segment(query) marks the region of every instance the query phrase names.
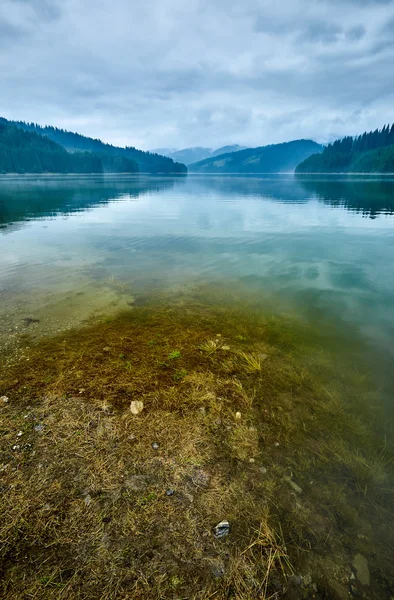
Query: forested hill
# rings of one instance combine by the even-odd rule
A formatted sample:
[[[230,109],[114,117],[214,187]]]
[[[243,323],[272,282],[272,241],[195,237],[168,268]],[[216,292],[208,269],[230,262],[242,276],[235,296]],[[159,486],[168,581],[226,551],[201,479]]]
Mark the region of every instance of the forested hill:
[[[213,173],[270,173],[293,172],[297,165],[312,154],[322,151],[323,147],[311,140],[298,140],[290,142],[243,150],[224,154],[200,161],[189,166],[190,172]]]
[[[297,166],[296,173],[338,173],[343,172],[366,173],[376,172],[383,173],[394,172],[394,123],[391,127],[388,125],[382,128],[356,137],[346,137],[327,146],[321,154],[312,155]]]
[[[0,173],[103,173],[103,163],[97,155],[87,152],[68,153],[65,149],[56,143],[33,132],[27,132],[13,126],[0,122]]]
[[[160,155],[142,151],[132,147],[123,148],[104,143],[100,140],[87,137],[80,134],[71,132],[51,126],[42,126],[32,123],[27,123],[20,121],[8,121],[0,118],[0,122],[4,122],[15,126],[28,132],[33,132],[50,139],[63,147],[70,152],[80,151],[91,152],[100,155],[102,161],[110,166],[113,162],[117,163],[122,160],[134,161],[137,166],[137,170],[142,173],[158,174],[161,173],[186,173],[187,169],[185,165],[175,162],[171,159]],[[129,172],[127,168],[124,172]]]

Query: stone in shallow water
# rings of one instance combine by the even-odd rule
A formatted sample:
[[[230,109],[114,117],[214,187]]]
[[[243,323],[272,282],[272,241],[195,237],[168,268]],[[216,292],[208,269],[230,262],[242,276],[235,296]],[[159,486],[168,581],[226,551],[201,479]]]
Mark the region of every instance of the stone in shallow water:
[[[230,524],[227,520],[222,520],[214,529],[214,534],[216,538],[220,539],[227,536],[229,534],[230,530]]]
[[[361,554],[357,554],[353,561],[353,565],[356,571],[357,577],[361,584],[368,586],[370,585],[370,576],[367,559]]]
[[[144,405],[142,401],[135,400],[131,402],[130,406],[130,410],[133,415],[137,415],[139,414],[143,411],[144,407]]]

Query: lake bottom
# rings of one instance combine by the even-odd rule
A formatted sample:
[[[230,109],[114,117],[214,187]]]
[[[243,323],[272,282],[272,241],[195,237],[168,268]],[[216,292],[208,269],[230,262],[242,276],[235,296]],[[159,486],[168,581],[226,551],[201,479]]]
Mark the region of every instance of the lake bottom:
[[[230,286],[199,286],[133,295],[124,288],[119,290],[120,304],[76,327],[34,334],[40,323],[29,323],[15,338],[0,371],[2,433],[0,450],[2,591],[8,597],[69,598],[351,598],[391,599],[393,593],[393,480],[391,421],[387,418],[390,390],[367,343],[331,322],[317,325],[290,312],[274,310],[272,301],[259,295],[246,297]]]

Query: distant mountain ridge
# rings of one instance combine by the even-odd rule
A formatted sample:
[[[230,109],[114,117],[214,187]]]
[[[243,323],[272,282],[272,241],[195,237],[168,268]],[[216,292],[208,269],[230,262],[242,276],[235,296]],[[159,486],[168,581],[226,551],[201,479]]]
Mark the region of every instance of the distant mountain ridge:
[[[215,150],[211,148],[201,147],[193,147],[176,150],[169,148],[163,148],[152,150],[151,152],[162,154],[172,159],[183,163],[187,165],[200,161],[207,158],[226,153],[238,151],[246,148],[238,145],[231,145],[219,148]]]
[[[138,171],[142,173],[156,174],[165,173],[173,173],[184,174],[188,171],[184,164],[174,162],[171,158],[139,150],[133,147],[128,147],[122,148],[105,143],[98,139],[95,139],[76,133],[50,126],[41,126],[37,124],[20,121],[10,121],[0,117],[0,123],[14,126],[27,132],[33,132],[43,137],[48,138],[61,146],[70,153],[77,151],[89,152],[99,155],[104,165],[104,171],[106,163],[110,167],[112,163],[123,163],[125,167],[135,164],[137,168],[131,171],[126,168],[126,172],[132,172]]]
[[[233,152],[229,152],[208,158],[189,165],[188,166],[190,172],[207,173],[276,173],[293,172],[298,164],[313,154],[318,153],[323,151],[323,146],[311,140],[302,139],[279,144],[275,144]]]
[[[295,172],[300,174],[317,173],[340,173],[344,172],[365,173],[394,173],[394,124],[385,126],[381,130],[377,129],[368,133],[366,132],[355,138],[348,136],[342,139],[337,140],[325,147],[322,153],[317,155],[312,155],[298,165]]]

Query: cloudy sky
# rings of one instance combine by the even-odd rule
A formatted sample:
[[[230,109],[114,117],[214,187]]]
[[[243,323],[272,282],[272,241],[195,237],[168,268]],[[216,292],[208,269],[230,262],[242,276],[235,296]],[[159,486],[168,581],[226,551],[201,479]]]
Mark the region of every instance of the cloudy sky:
[[[230,143],[256,146],[303,137],[326,141],[345,134],[355,134],[394,121],[394,0],[202,0],[0,0],[0,116],[56,125],[122,145],[133,145],[145,149],[161,147],[179,148],[197,145],[216,147]]]

